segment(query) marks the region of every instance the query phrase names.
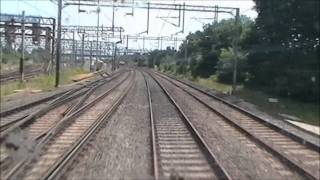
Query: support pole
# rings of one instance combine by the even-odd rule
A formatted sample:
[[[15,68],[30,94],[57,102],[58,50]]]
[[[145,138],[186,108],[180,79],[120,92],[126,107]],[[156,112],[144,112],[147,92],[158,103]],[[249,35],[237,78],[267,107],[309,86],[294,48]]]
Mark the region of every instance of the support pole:
[[[58,26],[57,31],[58,29],[57,36],[57,42],[56,59],[56,72],[55,83],[55,87],[57,87],[59,86],[60,74],[60,65],[61,49],[61,24],[62,8],[62,0],[58,0]]]
[[[143,37],[143,52],[145,49],[145,37]]]
[[[147,30],[146,32],[148,35],[149,31],[149,23],[150,9],[150,2],[148,2],[148,6],[147,19]]]
[[[118,44],[114,43],[114,51],[112,63],[112,71],[115,71],[115,63],[116,57],[117,45]]]
[[[52,41],[51,48],[52,46],[51,53],[51,63],[49,67],[48,66],[48,71],[50,67],[50,71],[48,72],[53,73],[53,67],[54,61],[55,55],[54,57],[55,47],[55,40],[56,24],[56,19],[53,19],[53,23],[52,36]]]
[[[76,57],[75,44],[75,31],[73,31],[73,44],[72,44],[73,58],[74,62],[76,62]]]
[[[99,26],[100,22],[99,24],[100,18],[100,7],[99,3],[100,5],[100,0],[98,0],[97,16],[97,37],[96,41],[97,39],[96,46],[96,62],[95,62],[93,67],[94,67],[93,71],[95,71],[96,67],[95,69],[95,66],[98,61],[98,53],[99,39]]]
[[[90,62],[89,67],[91,73],[92,70],[92,46],[93,42],[91,40],[90,42]]]
[[[185,27],[185,1],[183,4],[183,14],[182,27],[182,33],[184,33]]]
[[[234,57],[233,70],[233,79],[232,90],[232,94],[236,91],[237,81],[237,73],[238,57],[238,41],[240,37],[240,32],[236,32],[236,36],[233,42],[233,48],[235,59]],[[236,14],[235,21],[236,29],[238,29],[239,21],[239,17],[240,19],[239,15],[240,11],[238,7],[236,10]]]
[[[3,58],[3,49],[2,45],[3,47],[2,42],[2,38],[0,38],[0,72],[2,68],[1,64],[2,66]],[[0,32],[0,37],[2,37],[2,32]]]
[[[177,44],[177,37],[175,37],[174,42],[174,46],[176,50],[178,49]]]
[[[129,40],[129,35],[127,35],[126,48],[126,54],[128,50]]]
[[[112,34],[114,38],[114,28],[115,20],[114,22],[115,16],[115,9],[113,5],[112,18]]]
[[[178,27],[180,27],[181,23],[181,4],[179,4],[179,16],[178,23]]]
[[[19,65],[20,73],[20,81],[23,82],[24,80],[24,62],[25,56],[24,52],[25,48],[24,46],[25,36],[25,11],[22,11],[22,36],[21,47],[21,51],[20,66]]]
[[[188,40],[186,40],[185,51],[185,63],[186,61],[189,66],[190,66],[190,64],[188,60]]]
[[[99,54],[101,60],[102,58],[101,59],[102,52],[102,42],[100,42],[99,47]]]
[[[83,32],[82,36],[82,40],[81,51],[81,57],[82,63],[83,65],[85,61],[84,58],[84,45],[85,35]]]

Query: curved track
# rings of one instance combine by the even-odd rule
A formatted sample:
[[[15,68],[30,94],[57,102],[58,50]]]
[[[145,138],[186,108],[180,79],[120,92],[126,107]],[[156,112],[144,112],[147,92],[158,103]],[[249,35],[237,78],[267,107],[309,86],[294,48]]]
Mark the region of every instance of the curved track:
[[[7,134],[7,129],[12,126],[20,126],[20,123],[24,121],[28,122],[30,120],[40,116],[49,111],[64,104],[70,104],[67,106],[71,109],[67,109],[63,114],[64,115],[69,112],[74,110],[80,106],[87,97],[81,98],[83,99],[79,103],[75,103],[76,99],[84,95],[89,96],[92,92],[94,93],[97,88],[115,79],[119,78],[120,72],[116,72],[112,77],[108,78],[104,78],[93,81],[87,84],[74,89],[69,90],[65,92],[61,92],[53,95],[33,102],[13,109],[5,111],[1,113],[1,122],[0,127],[1,137]],[[10,128],[13,129],[15,128]]]
[[[11,179],[19,178],[20,179],[50,179],[60,174],[63,168],[75,154],[77,154],[81,148],[82,144],[92,135],[103,121],[111,114],[111,110],[115,109],[125,95],[133,84],[129,74],[125,78],[110,88],[105,92],[83,106],[74,112],[63,118],[55,127],[50,129],[50,130],[40,142],[33,154],[23,162],[23,164],[18,168],[12,170],[6,178]],[[112,106],[110,109],[104,106],[106,103],[112,101]]]
[[[63,120],[63,117],[67,117],[71,115],[79,108],[87,104],[92,101],[93,97],[95,97],[103,93],[100,91],[102,90],[110,85],[115,84],[121,76],[120,77],[121,73],[117,73],[117,74],[109,78],[97,80],[85,86],[69,91],[62,96],[54,100],[42,108],[26,117],[27,118],[17,119],[6,124],[12,125],[7,129],[1,132],[2,144],[1,143],[2,156],[7,155],[6,158],[1,158],[1,168],[2,172],[8,172],[2,169],[15,169],[20,166],[20,163],[16,163],[18,162],[10,157],[19,155],[19,151],[21,154],[21,149],[25,149],[25,146],[37,146],[39,142],[43,137],[47,135],[50,130],[57,125]],[[21,144],[16,143],[17,137],[19,137],[21,137],[17,139],[23,139],[27,138],[26,141]],[[11,160],[11,166],[7,167],[9,163],[4,163]],[[13,151],[9,149],[17,149]],[[16,137],[16,138],[12,139],[12,137]],[[11,167],[15,165],[15,167]]]

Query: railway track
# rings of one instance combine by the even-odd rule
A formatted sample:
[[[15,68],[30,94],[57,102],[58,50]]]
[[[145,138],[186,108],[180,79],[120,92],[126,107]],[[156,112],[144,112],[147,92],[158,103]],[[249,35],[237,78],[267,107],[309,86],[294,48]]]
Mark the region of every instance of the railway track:
[[[0,83],[6,83],[11,81],[15,81],[20,79],[20,73],[19,71],[16,71],[5,74],[1,74],[0,77]],[[44,72],[42,67],[37,67],[33,68],[26,68],[24,72],[24,78],[27,79],[31,78]]]
[[[155,179],[169,178],[180,179],[231,179],[226,171],[211,151],[206,143],[192,124],[179,105],[175,101],[167,90],[159,83],[157,79],[153,78],[154,82],[145,75],[145,79],[148,92],[150,115],[152,140],[153,160],[153,172]],[[160,105],[154,103],[161,103],[161,106],[165,108],[171,116],[154,115],[155,112],[159,111]],[[160,96],[162,102],[157,101],[160,99],[155,100],[155,96]],[[161,88],[162,92],[158,92]],[[165,94],[161,96],[160,93]],[[160,88],[156,88],[158,85]],[[152,84],[150,88],[150,83]]]
[[[293,171],[298,172],[303,177],[307,179],[320,179],[319,171],[320,167],[320,160],[319,147],[315,144],[300,139],[283,130],[261,121],[238,110],[221,102],[216,100],[216,98],[211,95],[188,84],[185,84],[181,81],[176,80],[162,74],[157,73],[153,75],[170,83],[194,98],[195,100],[220,116],[225,123],[231,128],[241,132],[242,136],[249,137],[252,142],[265,149]]]
[[[1,168],[2,172],[6,172],[5,170],[11,169],[15,165],[17,160],[12,159],[12,157],[17,155],[21,150],[25,148],[24,146],[28,144],[33,144],[35,147],[39,141],[46,135],[51,128],[61,121],[62,117],[68,116],[74,112],[79,108],[90,100],[89,98],[93,96],[97,96],[105,86],[111,85],[120,78],[121,73],[117,73],[117,74],[109,78],[105,79],[101,79],[93,82],[86,86],[72,90],[63,95],[57,99],[52,101],[41,109],[33,113],[25,118],[18,119],[2,125],[12,124],[10,127],[1,132],[1,142],[2,140],[1,149]],[[19,142],[16,142],[17,138],[12,141],[12,137],[21,137],[18,139],[24,139],[28,138],[26,142],[20,142],[23,144],[16,144]],[[11,153],[10,149],[15,149]],[[12,166],[8,166],[9,163]]]
[[[1,136],[3,136],[3,131],[7,130],[11,126],[17,123],[21,123],[21,121],[28,119],[28,121],[35,118],[40,116],[52,109],[57,107],[65,103],[70,104],[70,109],[63,113],[64,117],[68,111],[73,111],[83,103],[83,102],[74,105],[69,101],[79,97],[85,94],[89,91],[93,91],[100,86],[113,80],[119,78],[119,75],[123,72],[116,72],[112,77],[108,78],[102,78],[91,82],[87,84],[74,89],[69,90],[65,92],[61,92],[53,95],[16,108],[5,111],[0,114],[1,119],[0,130]],[[87,96],[91,94],[89,93]]]
[[[32,154],[6,175],[5,179],[50,179],[55,178],[60,175],[65,166],[71,162],[70,160],[74,158],[77,153],[79,153],[85,143],[97,130],[104,121],[108,118],[121,102],[133,84],[133,80],[134,76],[132,72],[129,73],[122,79],[100,95],[96,97],[75,111],[64,117],[61,121],[48,131],[38,144],[38,145]]]

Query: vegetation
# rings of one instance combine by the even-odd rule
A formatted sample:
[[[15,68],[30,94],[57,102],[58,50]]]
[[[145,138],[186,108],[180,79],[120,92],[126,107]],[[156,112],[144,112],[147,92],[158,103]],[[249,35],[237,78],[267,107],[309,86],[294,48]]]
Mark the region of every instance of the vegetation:
[[[277,103],[270,103],[268,100],[270,96],[264,92],[255,90],[251,90],[247,88],[244,88],[236,92],[236,95],[240,97],[246,101],[256,105],[264,111],[276,117],[279,117],[279,114],[288,114],[297,117],[303,121],[303,122],[314,125],[320,126],[319,121],[319,105],[317,104],[306,102],[302,102],[294,100],[290,98],[278,96],[275,97],[280,101]]]
[[[148,63],[149,67],[156,67],[163,71],[190,79],[211,86],[219,85],[219,89],[226,91],[221,84],[231,84],[233,71],[234,60],[238,58],[238,71],[237,82],[245,87],[236,94],[245,97],[250,97],[247,93],[252,93],[252,102],[262,106],[267,99],[266,97],[276,97],[283,100],[284,105],[279,104],[286,107],[283,112],[287,112],[294,115],[308,117],[313,124],[319,124],[319,42],[319,13],[320,1],[312,0],[306,2],[298,0],[271,0],[267,1],[261,0],[254,0],[256,4],[256,8],[258,15],[257,19],[253,20],[245,16],[241,16],[239,23],[235,23],[235,19],[225,19],[218,22],[205,25],[202,31],[198,31],[194,33],[190,33],[177,51],[168,47],[166,50],[156,50],[150,53]],[[297,110],[298,104],[313,108]],[[304,115],[311,111],[311,115]]]
[[[21,52],[18,50],[13,50],[8,48],[4,48],[2,49],[1,66],[1,73],[5,73],[6,71],[10,71],[17,70],[19,66],[21,56]],[[29,54],[26,50],[25,54],[25,58],[24,65],[38,64],[42,64],[46,65],[49,63],[50,57],[50,53],[43,49],[39,48],[40,49],[33,49]]]
[[[248,58],[248,72],[250,72],[251,77],[248,83],[251,87],[265,90],[266,92],[310,102],[319,102],[319,59],[318,55],[319,51],[319,13],[320,1],[310,0],[305,2],[298,0],[283,1],[271,0],[272,1],[255,0],[258,17],[247,39],[243,42],[243,46],[250,51]]]
[[[4,96],[12,94],[17,90],[27,89],[30,90],[49,90],[54,88],[55,79],[55,75],[49,75],[43,74],[31,79],[26,82],[20,83],[22,82],[12,82],[5,84],[1,84],[1,96]],[[72,82],[72,79],[75,75],[80,74],[88,73],[89,72],[81,68],[73,68],[71,69],[67,69],[61,72],[61,84],[67,84]]]

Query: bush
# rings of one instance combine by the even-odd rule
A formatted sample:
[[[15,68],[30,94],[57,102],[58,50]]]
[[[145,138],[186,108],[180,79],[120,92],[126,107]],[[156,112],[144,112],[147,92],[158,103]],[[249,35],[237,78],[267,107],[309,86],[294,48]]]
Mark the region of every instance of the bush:
[[[246,85],[253,87],[261,89],[269,93],[276,94],[281,96],[290,97],[304,101],[315,102],[319,102],[319,62],[315,51],[306,53],[306,52],[295,51],[291,50],[281,50],[283,51],[260,52],[255,52],[249,55],[248,60],[251,77]]]

